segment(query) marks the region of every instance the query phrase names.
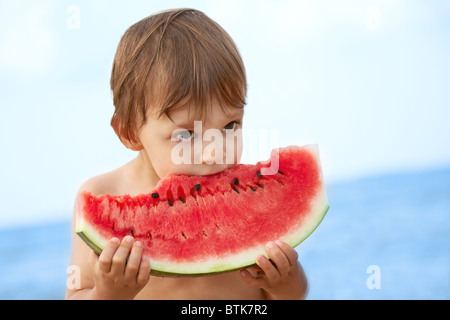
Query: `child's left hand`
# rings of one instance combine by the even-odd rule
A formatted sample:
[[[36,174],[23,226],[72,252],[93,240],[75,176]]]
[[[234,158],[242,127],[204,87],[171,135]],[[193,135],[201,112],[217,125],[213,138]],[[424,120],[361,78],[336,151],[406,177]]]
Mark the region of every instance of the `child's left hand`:
[[[278,241],[266,243],[266,249],[271,260],[262,255],[258,256],[256,263],[257,265],[241,271],[241,275],[246,283],[255,288],[262,288],[265,292],[266,298],[271,299],[305,299],[307,292],[307,279],[302,267],[298,260],[298,254],[293,248],[284,242],[277,240]]]

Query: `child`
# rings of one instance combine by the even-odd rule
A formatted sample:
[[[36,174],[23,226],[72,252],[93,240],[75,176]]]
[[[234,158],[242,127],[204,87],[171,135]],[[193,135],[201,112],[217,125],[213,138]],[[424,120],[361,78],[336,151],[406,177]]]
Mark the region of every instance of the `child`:
[[[194,120],[201,120],[201,130],[215,129],[222,130],[224,139],[228,139],[223,130],[239,130],[242,126],[247,85],[244,66],[239,53],[233,41],[221,27],[201,12],[191,9],[178,9],[161,12],[148,17],[131,26],[124,34],[118,46],[112,69],[111,84],[115,109],[111,124],[123,144],[138,153],[136,158],[118,169],[89,179],[80,188],[96,195],[107,193],[113,195],[149,193],[166,174],[171,173],[194,175],[203,175],[215,173],[236,165],[241,158],[236,146],[234,163],[223,162],[221,151],[209,158],[198,152],[192,152],[191,163],[174,164],[171,157],[174,146],[181,143],[193,146]],[[98,257],[73,231],[71,264],[79,267],[81,280],[79,289],[67,289],[66,298],[71,299],[297,299],[306,297],[307,282],[295,250],[285,243],[276,239],[265,246],[271,261],[262,255],[256,260],[257,265],[244,270],[209,276],[185,278],[165,278],[149,276],[151,268],[148,257],[142,254],[143,250],[142,243],[127,235],[124,239],[112,238]],[[236,145],[223,142],[223,146]]]

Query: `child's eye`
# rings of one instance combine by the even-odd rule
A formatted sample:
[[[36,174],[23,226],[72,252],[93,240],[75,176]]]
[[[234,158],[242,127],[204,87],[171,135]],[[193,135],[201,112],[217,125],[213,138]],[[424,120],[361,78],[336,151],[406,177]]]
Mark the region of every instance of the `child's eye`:
[[[233,121],[231,122],[224,127],[225,130],[235,130],[238,126],[241,123],[237,121]]]
[[[187,141],[193,138],[194,136],[194,132],[189,130],[183,130],[178,132],[173,135],[173,139],[171,140],[182,141]]]

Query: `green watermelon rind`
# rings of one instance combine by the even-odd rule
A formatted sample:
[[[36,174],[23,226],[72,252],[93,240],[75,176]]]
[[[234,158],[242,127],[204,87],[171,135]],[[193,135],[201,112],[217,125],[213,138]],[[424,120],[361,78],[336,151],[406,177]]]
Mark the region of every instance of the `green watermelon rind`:
[[[183,267],[183,264],[174,264],[155,261],[150,257],[151,275],[157,276],[170,277],[206,276],[244,269],[254,265],[257,257],[262,254],[269,257],[262,243],[261,245],[247,250],[251,252],[247,252],[230,255],[229,260],[234,262],[228,263],[219,263],[220,259],[212,259],[208,262],[201,261],[188,263]],[[311,235],[321,222],[325,216],[329,208],[327,197],[324,189],[322,189],[322,193],[315,197],[319,207],[312,210],[313,212],[309,217],[309,222],[303,222],[301,226],[280,238],[294,248]],[[76,232],[93,251],[99,255],[109,240],[103,237],[87,222],[83,219],[78,217],[76,227]],[[238,259],[239,254],[243,254],[244,258]],[[212,266],[204,266],[210,263]]]

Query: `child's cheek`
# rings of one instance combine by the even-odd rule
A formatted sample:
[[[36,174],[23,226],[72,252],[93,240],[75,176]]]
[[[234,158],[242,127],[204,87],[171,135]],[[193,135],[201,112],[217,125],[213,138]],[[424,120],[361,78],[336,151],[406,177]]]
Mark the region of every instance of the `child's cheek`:
[[[243,148],[243,141],[242,130],[238,129],[235,133],[234,135],[229,135],[231,136],[226,137],[226,154],[230,153],[233,157],[233,164],[229,161],[227,161],[227,165],[230,166],[236,165],[240,162],[242,154]]]

